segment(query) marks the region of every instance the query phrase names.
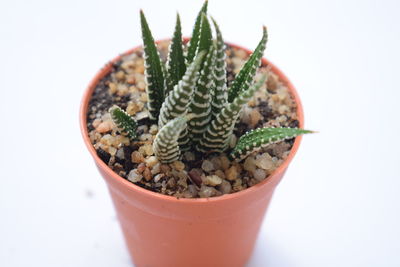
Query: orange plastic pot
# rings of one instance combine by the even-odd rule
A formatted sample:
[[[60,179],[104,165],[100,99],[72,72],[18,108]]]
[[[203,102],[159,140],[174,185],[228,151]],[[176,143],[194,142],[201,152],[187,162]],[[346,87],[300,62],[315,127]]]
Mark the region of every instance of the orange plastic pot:
[[[111,71],[112,63],[121,59],[120,55],[100,70],[88,86],[83,97],[80,113],[80,125],[84,141],[109,189],[117,214],[132,259],[136,267],[226,267],[244,266],[251,255],[263,218],[270,203],[274,191],[284,174],[300,145],[301,137],[297,137],[289,155],[280,167],[264,181],[240,192],[206,199],[179,199],[146,190],[126,180],[115,173],[98,157],[94,148],[89,140],[86,121],[88,104],[94,89],[98,82]],[[263,59],[264,63],[269,65],[271,69],[288,87],[297,104],[297,114],[300,128],[304,121],[301,103],[294,87],[282,72],[267,60]],[[128,54],[139,48],[134,48],[124,54]]]

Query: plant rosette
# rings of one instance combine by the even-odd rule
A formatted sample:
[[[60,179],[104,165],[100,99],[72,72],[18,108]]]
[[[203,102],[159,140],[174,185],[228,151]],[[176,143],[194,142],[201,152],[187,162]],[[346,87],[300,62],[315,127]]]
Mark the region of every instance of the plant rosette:
[[[143,12],[141,17],[144,46],[135,48],[117,57],[101,69],[90,83],[83,97],[80,114],[81,131],[85,142],[110,191],[131,257],[136,266],[244,266],[251,254],[263,218],[275,188],[282,178],[301,141],[301,134],[311,132],[302,130],[304,122],[300,100],[292,84],[279,69],[262,57],[266,41],[266,28],[259,44],[253,53],[241,47],[223,42],[218,25],[213,21],[217,38],[213,40],[205,2],[197,18],[191,39],[182,40],[178,15],[174,38],[154,43]]]

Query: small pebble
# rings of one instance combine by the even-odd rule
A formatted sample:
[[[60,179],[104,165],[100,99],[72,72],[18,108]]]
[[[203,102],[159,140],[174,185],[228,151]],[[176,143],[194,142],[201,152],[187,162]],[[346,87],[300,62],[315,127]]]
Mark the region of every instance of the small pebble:
[[[262,155],[257,155],[255,165],[256,163],[256,166],[262,169],[267,170],[271,170],[274,166],[273,161],[271,157],[268,153],[264,152],[266,153],[260,154]]]
[[[161,178],[165,176],[165,174],[161,174],[163,173],[155,175],[154,179],[154,183],[155,181],[156,183],[160,181]]]
[[[138,112],[143,108],[142,106],[137,104],[137,103],[130,101],[127,106],[126,111],[129,115],[133,116],[134,115]]]
[[[112,94],[116,93],[117,91],[117,85],[114,83],[109,83],[109,93]]]
[[[140,147],[139,148],[139,152],[146,156],[150,156],[154,154],[153,149],[153,145],[151,144],[146,144]]]
[[[203,170],[207,172],[210,172],[214,170],[214,166],[212,162],[208,160],[204,160],[201,167],[202,167]]]
[[[109,152],[111,156],[115,156],[117,152],[117,149],[114,147],[110,146],[108,149],[108,153]]]
[[[100,120],[102,119],[96,119],[92,122],[92,126],[95,128],[97,128],[102,121]]]
[[[152,125],[151,126],[149,130],[149,133],[153,135],[157,134],[158,130],[158,126],[154,124]]]
[[[170,165],[165,164],[161,164],[160,168],[162,173],[167,173],[172,169],[168,166]]]
[[[147,111],[141,111],[143,112],[139,112],[135,115],[135,119],[138,121],[149,117],[149,115]]]
[[[116,157],[120,159],[124,159],[125,157],[123,148],[120,148],[117,150]]]
[[[125,84],[117,84],[117,95],[120,96],[124,96],[128,94],[129,90],[128,86]]]
[[[213,169],[220,170],[222,169],[221,165],[221,161],[220,157],[214,157],[209,161],[211,161],[214,167],[215,168]]]
[[[140,163],[137,168],[137,172],[141,174],[146,169],[146,165],[144,163]]]
[[[222,170],[227,170],[229,168],[230,164],[230,162],[228,158],[224,155],[222,155],[221,157],[220,155],[221,166]]]
[[[176,161],[171,164],[172,168],[176,169],[174,170],[180,171],[184,170],[185,166],[185,164],[181,161]]]
[[[231,166],[230,168],[225,171],[226,179],[231,181],[236,180],[238,176],[238,172],[236,166]]]
[[[168,186],[171,188],[175,187],[176,183],[175,179],[171,177],[168,181],[167,183],[167,187]]]
[[[198,193],[200,197],[205,197],[203,198],[211,197],[216,195],[218,191],[215,188],[203,185],[202,185]]]
[[[242,113],[241,122],[242,122],[246,124],[251,125],[251,115],[252,109],[246,106],[242,109]]]
[[[152,179],[152,175],[150,170],[149,168],[145,168],[144,173],[143,171],[143,175],[146,181],[150,181]]]
[[[250,126],[253,127],[262,119],[262,115],[260,113],[257,109],[252,109],[251,113],[250,114]]]
[[[243,166],[246,171],[253,172],[256,170],[255,158],[252,156],[248,156],[245,160]]]
[[[138,172],[134,169],[130,171],[127,178],[128,180],[135,183],[141,181],[143,177],[141,174],[137,173]]]
[[[109,146],[113,145],[115,141],[115,137],[109,134],[107,134],[103,136],[100,141],[103,144]]]
[[[203,182],[206,186],[207,185],[215,186],[220,184],[222,183],[222,179],[219,176],[215,175],[211,175],[209,176],[205,176],[205,180],[204,178]]]
[[[221,170],[217,170],[216,172],[215,170],[215,175],[219,176],[220,178],[225,179],[226,178],[225,173]]]
[[[192,181],[198,186],[200,186],[202,183],[202,178],[201,180],[202,172],[200,169],[194,168],[191,170],[190,170],[188,174]]]
[[[147,93],[143,92],[140,96],[140,101],[145,103],[146,102],[148,101]]]
[[[253,174],[254,178],[258,181],[261,181],[265,179],[266,177],[266,172],[262,169],[256,169]]]
[[[196,186],[192,184],[187,186],[189,187],[188,188],[190,192],[191,192],[194,197],[196,196],[198,191],[197,190]]]
[[[154,137],[150,134],[145,134],[147,133],[143,134],[138,138],[142,141],[151,141],[153,138]]]
[[[160,167],[161,165],[162,164],[158,163],[156,164],[152,167],[151,172],[153,175],[160,173],[161,169]]]
[[[235,192],[240,191],[244,189],[242,185],[242,181],[241,179],[237,179],[237,181],[236,179],[233,185],[233,187],[232,187]]]
[[[145,90],[145,86],[146,86],[144,82],[142,81],[141,81],[137,83],[137,87],[140,88],[138,89],[144,91]]]
[[[158,162],[158,160],[155,156],[152,156],[148,157],[146,160],[145,158],[146,165],[150,168],[154,167]]]
[[[226,180],[222,180],[222,182],[219,186],[218,189],[222,192],[220,193],[227,194],[231,193],[232,188],[231,184],[227,181]]]
[[[115,75],[115,77],[119,80],[123,80],[125,77],[125,73],[122,71],[118,71]]]
[[[142,154],[141,153],[137,151],[133,151],[131,155],[131,161],[134,163],[140,163],[144,162],[144,158]]]
[[[281,114],[285,114],[290,112],[290,108],[289,107],[285,105],[281,105],[280,107],[279,105],[278,112]]]
[[[109,131],[113,128],[113,124],[112,121],[103,121],[103,122],[99,124],[96,128],[96,131],[100,133],[104,133]]]

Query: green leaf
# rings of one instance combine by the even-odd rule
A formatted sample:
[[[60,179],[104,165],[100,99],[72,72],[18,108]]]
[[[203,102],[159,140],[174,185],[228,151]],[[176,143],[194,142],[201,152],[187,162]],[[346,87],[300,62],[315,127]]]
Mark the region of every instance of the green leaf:
[[[227,149],[228,143],[233,132],[234,127],[240,111],[243,105],[248,102],[255,92],[261,88],[261,86],[265,84],[266,80],[266,75],[263,75],[261,79],[256,83],[251,86],[248,90],[242,92],[235,98],[233,102],[227,104],[223,107],[218,115],[213,119],[204,133],[202,138],[198,144],[197,149],[202,152],[222,152]]]
[[[193,114],[193,119],[189,120],[188,127],[189,134],[193,143],[197,143],[201,139],[202,135],[206,128],[211,118],[211,96],[210,91],[213,90],[214,84],[214,79],[213,74],[215,58],[215,51],[212,45],[204,61],[203,68],[201,69],[200,76],[197,83],[190,106],[189,107],[189,112]]]
[[[216,52],[216,57],[214,67],[214,87],[211,93],[213,98],[212,101],[212,111],[214,118],[218,114],[227,100],[227,88],[226,83],[227,79],[226,72],[226,63],[225,59],[226,57],[225,48],[225,44],[219,27],[214,19],[212,18],[213,23],[216,31],[216,39],[214,43],[215,48]]]
[[[184,75],[186,70],[185,59],[183,53],[182,37],[181,28],[181,24],[179,14],[177,14],[176,23],[174,34],[170,44],[168,57],[167,64],[167,75],[166,84],[167,90],[164,95],[167,95]]]
[[[206,0],[197,16],[190,41],[188,47],[188,49],[186,59],[188,64],[192,62],[196,54],[200,37],[200,31],[202,18],[202,14],[207,12],[208,1]]]
[[[132,140],[136,138],[137,136],[137,131],[136,133],[137,127],[137,122],[130,116],[118,106],[115,105],[109,109],[109,112],[113,121],[116,126]]]
[[[161,60],[156,47],[155,43],[144,14],[141,9],[140,13],[142,33],[143,43],[144,48],[145,66],[145,75],[147,83],[148,105],[149,113],[151,120],[157,120],[161,106],[164,99],[165,83],[163,69]]]
[[[156,156],[161,163],[169,163],[178,160],[180,155],[180,151],[178,141],[180,134],[186,127],[188,118],[185,116],[181,116],[170,121],[165,125],[161,128],[157,134],[153,144],[153,149]]]
[[[161,108],[158,124],[159,124],[159,128],[163,127],[169,121],[178,117],[186,114],[196,86],[198,80],[200,67],[202,62],[205,55],[205,51],[201,51],[196,57],[195,60],[191,63],[187,69],[185,74],[182,79],[167,96]],[[186,129],[182,131],[180,141],[181,149],[185,150],[190,147],[188,135],[188,131]]]
[[[212,45],[212,33],[209,21],[208,20],[206,13],[202,13],[202,17],[200,35],[198,47],[198,51],[209,51],[209,50]]]
[[[228,102],[232,102],[234,98],[238,95],[240,91],[245,90],[249,87],[252,82],[255,75],[256,71],[260,64],[266,45],[268,37],[267,31],[265,25],[263,28],[263,35],[257,47],[253,53],[244,65],[238,74],[230,87],[228,91]]]
[[[199,75],[199,71],[202,60],[205,55],[205,50],[196,56],[195,60],[191,63],[187,69],[185,74],[183,77],[168,95],[162,105],[160,113],[159,122],[158,120],[159,127],[163,127],[167,122],[175,118],[183,115],[187,112]]]
[[[293,138],[300,135],[309,133],[313,133],[312,131],[296,128],[260,128],[251,131],[242,136],[238,141],[234,149],[230,154],[231,158],[239,161],[247,157],[251,153],[271,144],[284,140]]]

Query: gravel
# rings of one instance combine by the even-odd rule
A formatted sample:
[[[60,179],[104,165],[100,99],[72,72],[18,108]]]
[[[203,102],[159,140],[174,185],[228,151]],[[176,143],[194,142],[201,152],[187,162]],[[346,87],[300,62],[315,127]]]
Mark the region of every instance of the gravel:
[[[184,153],[179,161],[169,164],[161,164],[154,155],[152,143],[158,131],[158,126],[150,121],[147,108],[147,95],[145,91],[143,52],[139,50],[131,54],[123,56],[121,60],[113,65],[112,72],[99,81],[90,101],[87,118],[87,125],[90,139],[100,158],[119,175],[140,186],[152,191],[181,198],[213,197],[241,191],[266,179],[287,158],[293,143],[293,139],[273,144],[255,153],[249,155],[247,159],[239,163],[230,161],[225,154],[210,154],[205,156],[195,151],[191,150]],[[259,90],[243,109],[240,118],[230,139],[231,147],[235,145],[239,137],[249,130],[259,127],[298,127],[298,121],[296,115],[296,106],[287,88],[274,73],[269,72],[268,66],[262,66],[256,79],[260,77],[260,72],[269,73],[269,77],[266,86]],[[112,105],[117,105],[124,109],[138,121],[138,140],[132,141],[120,133],[112,121],[108,110]],[[227,79],[229,85],[246,60],[247,54],[242,50],[227,46]],[[164,61],[169,42],[162,42],[158,45]]]

